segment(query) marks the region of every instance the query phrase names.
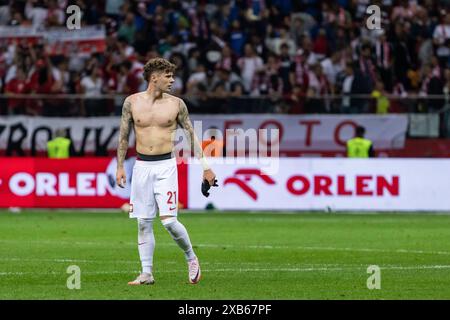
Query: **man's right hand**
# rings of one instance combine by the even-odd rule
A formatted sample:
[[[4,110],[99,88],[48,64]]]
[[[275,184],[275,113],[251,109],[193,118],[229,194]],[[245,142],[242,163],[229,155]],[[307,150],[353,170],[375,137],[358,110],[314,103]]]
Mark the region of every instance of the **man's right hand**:
[[[124,168],[118,168],[116,172],[116,182],[119,187],[124,188],[126,183],[126,176]]]

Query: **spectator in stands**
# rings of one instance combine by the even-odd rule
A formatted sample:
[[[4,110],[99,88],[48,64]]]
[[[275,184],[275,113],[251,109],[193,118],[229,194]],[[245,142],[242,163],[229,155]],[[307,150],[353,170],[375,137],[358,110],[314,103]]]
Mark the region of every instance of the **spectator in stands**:
[[[215,87],[217,82],[217,78],[214,71],[213,70],[210,70],[206,71],[206,78],[203,84],[205,86],[207,94],[211,93]],[[214,96],[214,94],[211,95]]]
[[[27,19],[31,20],[31,22],[33,27],[37,27],[46,25],[46,20],[48,16],[48,10],[44,0],[27,0],[25,7],[25,14]]]
[[[264,69],[260,69],[262,70],[259,70],[254,74],[252,83],[251,88],[250,95],[254,97],[258,97],[262,95],[264,95],[264,96],[269,94],[270,82],[270,78],[269,76]]]
[[[140,86],[143,81],[144,80],[140,77],[138,75],[132,68],[133,65],[131,61],[127,60],[121,64],[121,70],[123,75],[125,75],[124,87],[122,92],[129,95],[138,92]]]
[[[324,75],[325,74],[330,85],[331,92],[333,93],[336,91],[335,88],[337,79],[337,75],[344,70],[342,55],[342,51],[336,50],[338,51],[333,52],[331,56],[332,57],[326,58],[320,62],[323,70]]]
[[[433,42],[436,48],[436,54],[439,59],[440,65],[444,67],[446,66],[450,66],[450,12],[443,11],[441,14],[441,23],[434,29],[433,36]]]
[[[392,48],[391,44],[387,40],[387,38],[385,33],[382,29],[379,33],[374,45],[375,57],[375,63],[376,69],[381,79],[385,86],[388,91],[392,91]]]
[[[198,84],[202,83],[206,81],[206,69],[205,65],[201,64],[199,64],[196,69],[196,72],[192,73],[189,78],[187,82],[186,88],[186,92],[187,94],[196,95],[197,93],[198,88]]]
[[[99,103],[100,100],[91,98],[102,94],[103,85],[102,72],[98,66],[94,65],[91,69],[86,70],[86,75],[82,78],[80,83],[82,92],[86,98],[84,101],[86,113],[86,116],[99,116],[106,115],[106,111],[103,104]]]
[[[350,113],[354,110],[351,109],[352,106],[351,101],[352,103],[350,95],[353,93],[352,87],[353,89],[353,84],[355,76],[354,75],[354,68],[352,63],[349,61],[346,65],[345,71],[343,77],[341,92],[342,93],[341,112],[342,113]]]
[[[224,69],[229,71],[236,70],[236,57],[233,53],[229,45],[225,44],[221,51],[221,56],[219,60],[216,64],[216,69]]]
[[[384,88],[384,84],[381,80],[377,80],[375,86],[374,90],[372,91],[371,95],[376,101],[376,108],[375,110],[376,114],[384,114],[388,113],[390,105],[390,102],[386,92]]]
[[[193,7],[189,12],[189,16],[191,24],[191,33],[194,37],[197,43],[200,47],[206,45],[210,37],[210,23],[207,16],[205,2],[200,2],[195,10]]]
[[[244,86],[247,92],[251,91],[251,87],[253,80],[254,74],[259,70],[263,68],[264,64],[262,58],[256,55],[254,49],[250,44],[246,44],[244,49],[245,53],[243,57],[239,58],[237,63],[239,68],[240,68],[241,74],[243,81]]]
[[[329,48],[328,42],[325,29],[324,28],[320,28],[318,32],[318,34],[313,43],[313,51],[317,56],[319,60],[321,60],[325,58]]]
[[[124,0],[105,0],[105,11],[107,15],[115,19],[116,20],[118,20],[121,9],[122,4],[123,6]]]
[[[245,99],[244,95],[246,94],[245,88],[242,82],[240,82],[236,81],[231,84],[231,92],[229,96],[229,112],[234,113],[244,113],[247,109],[247,105],[248,99]]]
[[[267,60],[267,57],[270,51],[269,50],[265,44],[263,35],[253,32],[255,33],[250,34],[250,38],[249,43],[251,44],[255,51],[255,53],[265,61]]]
[[[7,25],[11,18],[11,9],[9,3],[9,1],[5,0],[1,0],[0,3],[0,25]]]
[[[229,95],[231,94],[236,86],[236,84],[240,84],[242,88],[242,81],[241,79],[236,73],[226,69],[221,68],[216,71],[217,75],[218,76],[217,81],[223,83],[224,89],[228,94]],[[243,96],[244,92],[242,92]]]
[[[320,63],[316,63],[311,69],[308,73],[308,83],[307,90],[306,94],[308,99],[306,105],[305,105],[307,112],[314,113],[323,113],[329,111],[330,107],[330,103],[329,99],[324,99],[320,96],[327,95],[331,95],[331,90],[330,85],[327,78],[323,72],[322,67]]]
[[[239,20],[234,20],[231,25],[232,27],[229,34],[227,38],[230,44],[230,46],[234,53],[238,56],[242,56],[243,49],[247,39],[247,35],[245,33],[242,29]]]
[[[54,80],[51,68],[51,66],[48,56],[44,59],[37,60],[35,66],[35,70],[32,74],[29,81],[29,92],[32,93],[48,95],[53,93],[55,80]],[[60,110],[56,110],[56,101],[48,98],[44,99],[30,100],[31,107],[36,114],[43,113],[43,115],[48,116],[56,115]]]
[[[274,33],[272,38],[267,38],[266,43],[267,47],[273,52],[278,55],[282,55],[282,46],[287,47],[289,55],[294,55],[296,51],[296,45],[293,39],[290,39],[289,28],[285,26],[280,26],[282,27],[277,28]]]
[[[279,62],[279,66],[278,73],[282,81],[283,89],[283,93],[286,94],[292,90],[292,86],[295,82],[292,74],[294,71],[295,67],[291,57],[289,54],[289,46],[286,42],[280,45],[280,54],[279,58],[277,62]],[[273,64],[276,62],[270,62]]]
[[[427,112],[436,112],[440,110],[444,105],[445,101],[444,101],[443,97],[438,97],[443,95],[444,83],[443,77],[440,76],[440,72],[438,73],[436,68],[433,68],[432,64],[425,66],[425,73],[427,73],[426,77],[422,85],[422,93],[425,93],[426,96],[429,96],[426,102]]]
[[[358,63],[359,63],[359,70],[361,77],[364,82],[364,86],[366,86],[369,92],[373,89],[376,79],[376,72],[375,67],[372,61],[371,45],[368,43],[364,43],[361,47],[361,51]]]
[[[59,57],[58,59],[52,67],[52,76],[55,82],[53,86],[53,92],[64,93],[68,93],[69,76],[68,65],[66,59],[63,57]]]
[[[300,114],[305,112],[304,108],[305,100],[306,95],[301,85],[297,84],[293,87],[291,94],[290,92],[286,97],[286,99],[288,106],[288,110],[287,112],[291,114]]]
[[[189,50],[188,57],[188,67],[190,74],[193,74],[197,70],[200,63],[200,55],[201,53],[199,49],[195,46]]]
[[[23,94],[28,93],[29,89],[24,70],[19,68],[16,73],[15,77],[9,81],[6,85],[5,90],[5,94]],[[7,114],[11,115],[20,114],[28,114],[27,105],[27,100],[23,98],[12,98],[7,100]]]
[[[128,42],[129,43],[133,43],[134,41],[136,31],[136,27],[134,22],[135,16],[132,12],[127,12],[129,13],[126,13],[124,22],[121,25],[118,31],[118,36],[120,37],[124,37]]]
[[[47,3],[48,7],[46,21],[47,26],[51,27],[56,26],[60,26],[64,24],[65,22],[65,15],[64,11],[60,8],[59,8],[56,0],[48,0]]]
[[[392,27],[394,28],[394,32],[392,46],[393,59],[394,63],[393,67],[393,71],[400,82],[402,82],[405,87],[408,87],[407,78],[407,72],[411,63],[411,59],[408,48],[407,41],[407,35],[404,30],[404,25],[400,22],[396,22]]]

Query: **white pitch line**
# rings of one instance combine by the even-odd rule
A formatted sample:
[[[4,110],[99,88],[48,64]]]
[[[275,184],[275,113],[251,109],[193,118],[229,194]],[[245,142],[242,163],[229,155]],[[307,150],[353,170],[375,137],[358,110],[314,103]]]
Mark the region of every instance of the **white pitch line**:
[[[27,262],[25,261],[34,262],[44,262],[67,263],[86,263],[109,264],[138,264],[140,263],[139,259],[133,260],[105,260],[99,259],[93,260],[79,259],[57,258],[53,259],[33,258],[26,258],[10,257],[8,258],[0,258],[0,261],[8,261]],[[244,265],[275,265],[290,266],[294,266],[299,265],[294,263],[284,263],[278,264],[274,262],[214,262],[204,261],[201,265],[237,265],[235,264]],[[323,264],[305,263],[301,265],[310,266],[366,266],[361,264]],[[182,264],[182,262],[170,261],[165,261],[160,263],[163,265],[177,265]]]
[[[277,249],[300,250],[325,251],[375,252],[378,252],[396,254],[396,253],[415,254],[450,255],[450,251],[432,251],[420,250],[398,249],[386,250],[388,249],[370,248],[360,248],[338,247],[301,246],[275,245],[241,245],[219,244],[193,244],[194,247],[215,248],[231,248],[254,249]],[[36,240],[25,242],[32,243],[53,244],[62,245],[84,245],[107,246],[111,246],[111,244],[117,245],[117,243],[111,242],[91,242],[77,241],[73,242],[69,241],[64,241]],[[160,243],[158,246],[176,247],[176,243]],[[136,242],[123,242],[118,245],[136,246]],[[19,242],[15,240],[0,240],[0,242]]]
[[[269,245],[230,245],[208,244],[199,244],[193,246],[201,247],[224,248],[239,248],[262,249],[292,249],[320,251],[322,250],[329,251],[344,251],[367,252],[374,252],[395,253],[422,254],[450,255],[450,252],[444,251],[432,251],[416,250],[398,249],[390,250],[374,248],[359,248],[337,247],[327,247],[305,246],[291,246]]]
[[[331,268],[323,267],[313,268],[309,267],[307,268],[229,268],[209,269],[205,269],[202,271],[211,273],[218,272],[305,272],[328,271],[326,272],[339,271],[365,270],[365,267],[354,268]],[[392,265],[390,266],[380,266],[380,270],[409,270],[450,269],[450,265],[429,265],[407,266],[398,266]],[[56,272],[0,272],[0,276],[37,275],[35,274],[46,275],[65,275],[65,272]],[[95,275],[106,274],[127,274],[138,273],[141,271],[135,270],[115,270],[111,271],[97,271],[91,272],[87,271],[81,273],[83,274]],[[186,270],[167,270],[155,271],[155,274],[162,273],[174,273],[183,272]]]

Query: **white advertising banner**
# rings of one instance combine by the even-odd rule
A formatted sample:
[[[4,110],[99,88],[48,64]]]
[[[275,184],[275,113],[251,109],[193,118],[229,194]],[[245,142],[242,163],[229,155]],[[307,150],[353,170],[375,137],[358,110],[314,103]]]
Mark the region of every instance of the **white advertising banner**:
[[[226,210],[328,210],[411,211],[450,211],[450,159],[348,159],[336,158],[332,159],[310,158],[282,158],[270,160],[274,162],[269,167],[267,159],[259,163],[254,159],[238,159],[237,163],[215,163],[215,159],[210,159],[211,165],[218,178],[220,187],[212,189],[207,199],[199,191],[202,174],[201,165],[189,165],[188,202],[190,209],[204,209],[208,203],[212,203],[216,208]],[[273,172],[273,168],[278,168],[277,172]]]
[[[284,115],[259,114],[247,114],[243,115],[191,115],[191,121],[202,120],[203,133],[213,125],[225,133],[227,129],[267,129],[269,134],[271,129],[279,129],[280,150],[287,151],[291,150],[314,151],[326,150],[331,151],[344,150],[346,141],[354,136],[355,127],[362,124],[366,129],[366,137],[373,141],[375,149],[400,149],[404,147],[408,123],[408,116],[399,114],[383,115]],[[266,137],[269,141],[274,136]]]
[[[267,146],[270,141],[270,148],[277,148],[281,151],[345,151],[345,140],[354,136],[354,130],[357,125],[365,126],[367,132],[366,137],[373,141],[375,150],[400,149],[404,147],[408,121],[407,115],[305,115],[298,116],[290,115],[245,115],[191,115],[197,135],[205,140],[209,138],[208,129],[214,126],[219,129],[217,138],[221,140],[220,134],[226,135],[226,144],[228,150],[230,145],[236,145],[235,151],[241,151],[251,145]],[[104,150],[115,150],[117,146],[120,121],[120,117],[72,118],[55,118],[15,116],[0,118],[0,150],[31,151],[31,155],[35,155],[35,151],[45,151],[47,142],[58,128],[66,128],[69,132],[75,148],[78,153],[90,152],[104,154]],[[188,147],[183,132],[179,130],[176,136],[176,148]],[[130,146],[134,145],[134,136],[131,135]],[[247,140],[248,144],[238,142]],[[271,129],[278,129],[277,133]]]
[[[91,54],[98,52],[104,52],[106,49],[106,28],[102,25],[90,25],[84,26],[80,29],[69,30],[67,27],[51,27],[47,28],[43,27],[11,26],[0,26],[0,43],[7,41],[8,42],[19,41],[22,43],[28,43],[45,42],[47,53],[51,55],[80,53]]]

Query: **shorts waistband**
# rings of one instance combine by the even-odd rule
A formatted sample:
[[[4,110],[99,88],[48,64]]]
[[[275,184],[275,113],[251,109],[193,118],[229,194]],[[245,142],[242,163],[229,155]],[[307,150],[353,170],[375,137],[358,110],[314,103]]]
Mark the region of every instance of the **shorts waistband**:
[[[170,153],[155,155],[148,155],[137,153],[137,160],[146,161],[158,161],[170,159],[174,157],[173,153],[172,152],[168,152]]]

